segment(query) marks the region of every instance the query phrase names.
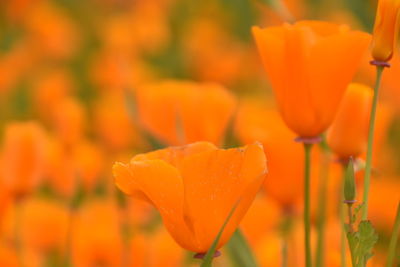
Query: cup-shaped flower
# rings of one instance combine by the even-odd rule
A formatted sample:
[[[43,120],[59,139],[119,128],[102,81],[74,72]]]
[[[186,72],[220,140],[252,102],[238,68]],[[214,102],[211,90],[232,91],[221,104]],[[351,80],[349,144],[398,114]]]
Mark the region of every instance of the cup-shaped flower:
[[[393,54],[394,47],[399,33],[400,13],[400,0],[380,0],[378,4],[373,34],[372,51],[372,55],[375,60],[383,62],[387,62],[392,58]]]
[[[139,197],[150,202],[159,210],[166,228],[174,239],[181,247],[194,252],[206,253],[232,210],[236,206],[233,214],[225,228],[217,247],[219,248],[226,243],[236,228],[248,209],[265,178],[267,169],[264,151],[261,145],[256,143],[240,148],[222,150],[207,142],[199,142],[179,147],[173,147],[135,156],[128,164],[116,163],[113,168],[116,186],[126,194]]]
[[[227,90],[223,87],[217,84],[207,83],[199,83],[184,81],[176,81],[170,80],[139,87],[136,93],[139,119],[144,128],[162,142],[169,145],[180,145],[187,144],[199,141],[207,141],[219,145],[222,141],[227,127],[235,109],[236,103],[235,97]]]
[[[367,143],[369,120],[373,94],[373,90],[367,86],[360,84],[355,83],[350,84],[340,105],[338,113],[328,132],[327,139],[328,144],[334,153],[340,158],[346,159],[350,157],[357,157],[365,151]]]
[[[299,21],[292,25],[287,23],[282,26],[265,28],[253,27],[253,33],[266,71],[272,86],[282,117],[289,128],[301,137],[316,137],[325,131],[332,122],[343,94],[355,73],[363,55],[367,48],[371,37],[365,33],[357,31],[351,31],[347,26],[318,21]]]

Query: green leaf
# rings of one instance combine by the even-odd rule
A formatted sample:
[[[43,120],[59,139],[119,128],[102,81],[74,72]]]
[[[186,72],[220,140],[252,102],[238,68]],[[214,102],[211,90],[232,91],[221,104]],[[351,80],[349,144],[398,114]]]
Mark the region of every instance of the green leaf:
[[[352,265],[353,267],[357,266],[357,252],[359,241],[359,236],[358,232],[352,232],[348,231],[347,233],[347,237],[351,255]]]
[[[234,265],[240,267],[257,267],[258,265],[256,260],[252,252],[251,248],[250,248],[246,239],[242,232],[238,229],[237,229],[231,238],[231,239],[227,245],[227,248],[229,252],[232,259]]]
[[[212,261],[214,257],[218,243],[220,239],[225,228],[237,207],[239,202],[240,201],[236,202],[232,209],[228,215],[219,232],[216,237],[205,256],[204,256],[202,264],[201,263],[200,267],[211,267],[212,265]]]
[[[358,228],[359,236],[359,242],[358,253],[359,261],[366,263],[373,255],[372,250],[377,242],[378,240],[378,235],[375,230],[370,221],[361,221]]]

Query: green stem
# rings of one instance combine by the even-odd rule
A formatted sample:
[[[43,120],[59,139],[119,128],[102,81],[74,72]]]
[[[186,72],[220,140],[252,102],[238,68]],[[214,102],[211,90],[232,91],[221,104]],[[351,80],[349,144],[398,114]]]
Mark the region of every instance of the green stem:
[[[398,242],[400,231],[400,201],[398,204],[396,216],[393,230],[389,246],[388,253],[388,258],[387,262],[386,267],[392,267],[393,265],[396,252],[397,240]]]
[[[353,221],[352,204],[347,204],[348,210],[348,220],[349,232],[350,234],[354,233]],[[357,267],[361,265],[357,265],[357,261],[356,257],[357,257],[356,253],[353,249],[352,251],[352,246],[349,245],[350,249],[351,259],[352,263],[352,267]],[[350,243],[350,240],[349,241]]]
[[[289,241],[292,230],[292,219],[293,219],[291,214],[286,214],[282,223],[281,224],[282,247],[281,251],[282,259],[281,267],[288,267],[289,265]]]
[[[284,237],[282,247],[282,265],[280,266],[284,267],[288,267],[288,241],[286,237]]]
[[[22,200],[20,199],[16,199],[14,203],[14,244],[18,262],[18,266],[21,267],[23,266],[22,250],[21,241],[21,237],[20,233],[21,229],[22,217],[21,219],[22,213],[22,208],[21,204]]]
[[[318,201],[317,222],[317,228],[318,236],[316,252],[316,259],[315,266],[320,267],[324,266],[324,259],[325,237],[325,219],[326,215],[327,195],[327,185],[329,177],[329,169],[330,155],[329,151],[325,150],[322,153],[323,159],[321,163],[320,181]]]
[[[311,156],[311,152],[312,144],[304,144],[305,159],[304,178],[304,218],[305,250],[305,267],[312,267],[311,245],[310,236],[311,227],[310,212],[310,188]]]
[[[364,205],[362,213],[362,220],[366,220],[368,215],[368,203],[370,184],[372,157],[373,144],[374,132],[376,112],[378,100],[379,90],[380,85],[383,71],[384,67],[382,66],[377,66],[376,73],[376,84],[375,82],[373,101],[370,115],[368,139],[365,170],[364,181],[364,186],[363,201]]]
[[[343,167],[343,175],[340,193],[339,213],[340,218],[341,230],[341,267],[345,267],[347,266],[346,257],[346,240],[345,221],[345,208],[344,210],[345,205],[343,201],[344,201],[344,188],[345,172],[346,168],[344,164]]]

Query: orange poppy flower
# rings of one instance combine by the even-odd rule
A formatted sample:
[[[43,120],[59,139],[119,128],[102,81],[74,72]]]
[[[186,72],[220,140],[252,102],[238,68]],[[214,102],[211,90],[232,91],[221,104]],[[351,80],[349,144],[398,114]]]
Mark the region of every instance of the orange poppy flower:
[[[372,50],[372,55],[375,60],[380,61],[387,62],[392,58],[394,49],[399,31],[400,15],[400,0],[380,0],[378,4],[374,29],[373,35]]]
[[[164,228],[158,226],[151,234],[137,233],[133,237],[130,245],[131,249],[129,254],[131,255],[129,267],[135,267],[143,266],[152,267],[177,266],[183,266],[184,254],[184,250],[177,245]]]
[[[139,131],[132,121],[127,110],[123,94],[118,92],[113,92],[111,93],[105,93],[100,96],[94,107],[94,127],[104,146],[108,147],[116,151],[124,149],[128,147],[141,148],[145,147],[145,141],[140,135]]]
[[[328,144],[333,151],[337,155],[342,158],[356,157],[363,153],[366,148],[369,122],[369,117],[372,101],[373,92],[370,87],[360,84],[352,83],[349,86],[342,101],[337,115],[333,123],[328,132],[327,139]]]
[[[103,172],[105,163],[106,161],[104,153],[100,147],[93,143],[86,141],[82,141],[74,146],[73,157],[77,174],[82,184],[83,188],[89,192],[93,190],[100,181],[101,176]]]
[[[301,137],[316,137],[326,130],[333,120],[343,94],[355,73],[363,55],[368,46],[370,38],[368,34],[356,31],[350,31],[347,26],[317,21],[300,21],[292,25],[288,24],[278,27],[271,27],[263,29],[253,26],[253,33],[267,73],[273,88],[282,117],[289,128]]]
[[[45,178],[48,185],[56,192],[62,196],[71,197],[75,191],[77,183],[77,177],[76,172],[74,166],[74,162],[66,146],[63,146],[61,140],[57,139],[50,139],[46,148]]]
[[[53,124],[58,137],[66,144],[71,145],[81,140],[83,136],[85,131],[86,121],[86,116],[84,107],[77,99],[70,97],[72,98],[66,98],[59,102],[53,114]]]
[[[115,204],[108,200],[94,200],[85,204],[77,214],[73,222],[73,227],[71,235],[71,254],[73,266],[79,267],[96,266],[122,266],[123,246],[123,242],[120,233],[120,226],[118,210]]]
[[[218,244],[218,248],[225,244],[235,230],[254,198],[265,177],[266,171],[266,161],[262,145],[254,144],[241,148],[222,150],[207,142],[199,142],[181,147],[173,147],[135,156],[128,164],[116,163],[113,168],[116,185],[126,194],[136,196],[151,202],[160,212],[167,229],[178,244],[188,250],[203,253],[209,249],[231,210],[238,203],[237,208],[226,227]]]
[[[171,145],[179,145],[186,144],[198,141],[207,141],[217,144],[221,143],[226,129],[234,111],[236,102],[234,96],[224,88],[216,84],[198,84],[193,82],[177,81],[166,81],[148,85],[137,90],[137,100],[139,116],[140,121],[144,128],[160,140]]]
[[[14,197],[21,197],[31,192],[40,182],[43,177],[45,153],[44,149],[46,141],[44,132],[40,125],[34,122],[15,122],[7,125],[5,132],[2,155],[2,166],[0,175],[3,184]]]
[[[25,17],[25,26],[27,34],[30,38],[31,46],[35,49],[38,54],[52,58],[59,59],[66,59],[71,57],[77,51],[80,41],[80,37],[78,27],[69,15],[63,9],[58,7],[54,3],[46,1],[39,1],[41,2],[31,6],[32,7]]]
[[[69,219],[67,209],[59,203],[50,201],[45,199],[40,199],[36,198],[27,200],[22,207],[23,210],[22,215],[21,235],[22,241],[27,247],[27,249],[31,250],[43,256],[52,251],[56,251],[60,254],[65,248],[67,236],[68,222]]]
[[[293,142],[295,136],[286,126],[275,109],[268,108],[260,101],[246,101],[241,104],[238,110],[235,125],[235,131],[238,138],[242,143],[250,143],[256,141],[263,143],[266,155],[268,155],[269,177],[264,184],[264,188],[269,196],[280,203],[284,207],[292,209],[300,200],[303,195],[302,182],[304,153],[302,147]]]

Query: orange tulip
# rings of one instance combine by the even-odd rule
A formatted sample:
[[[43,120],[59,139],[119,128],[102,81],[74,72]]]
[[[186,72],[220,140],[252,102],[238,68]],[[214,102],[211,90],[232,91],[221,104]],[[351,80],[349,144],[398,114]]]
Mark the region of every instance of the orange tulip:
[[[198,141],[207,141],[217,144],[221,143],[226,129],[234,110],[236,101],[233,95],[228,92],[225,88],[215,84],[197,84],[193,82],[175,81],[167,81],[159,83],[147,85],[137,90],[137,99],[139,118],[143,127],[163,142],[172,145],[179,145],[186,144]]]
[[[178,244],[188,250],[203,253],[209,249],[231,210],[238,203],[235,211],[227,225],[218,244],[218,249],[227,242],[248,209],[265,177],[266,171],[266,161],[262,145],[254,144],[241,148],[222,150],[207,142],[199,142],[190,145],[179,147],[173,147],[135,156],[128,164],[116,163],[113,168],[116,185],[126,194],[136,196],[151,202],[160,212],[167,229]]]
[[[17,122],[15,123],[11,123],[6,127],[5,132],[2,159],[1,177],[3,185],[7,188],[8,191],[18,198],[24,196],[34,190],[35,187],[40,183],[44,170],[44,163],[45,153],[44,149],[46,140],[43,129],[36,122]]]
[[[341,158],[357,157],[365,151],[367,143],[369,121],[369,117],[372,101],[373,93],[372,89],[364,85],[352,83],[349,86],[342,101],[337,115],[333,123],[328,132],[327,139],[328,144],[333,151],[337,155]]]
[[[397,36],[399,32],[400,14],[400,0],[380,0],[378,4],[374,29],[373,35],[372,50],[372,55],[375,60],[385,62],[389,61],[392,57],[395,44],[396,44]]]
[[[271,27],[263,29],[253,26],[253,33],[267,73],[273,88],[282,117],[289,128],[301,137],[317,137],[327,129],[333,120],[343,94],[356,71],[364,52],[368,46],[370,38],[368,34],[356,31],[352,31],[344,25],[338,25],[326,22],[314,21],[300,21],[292,25],[288,24],[278,27]]]

